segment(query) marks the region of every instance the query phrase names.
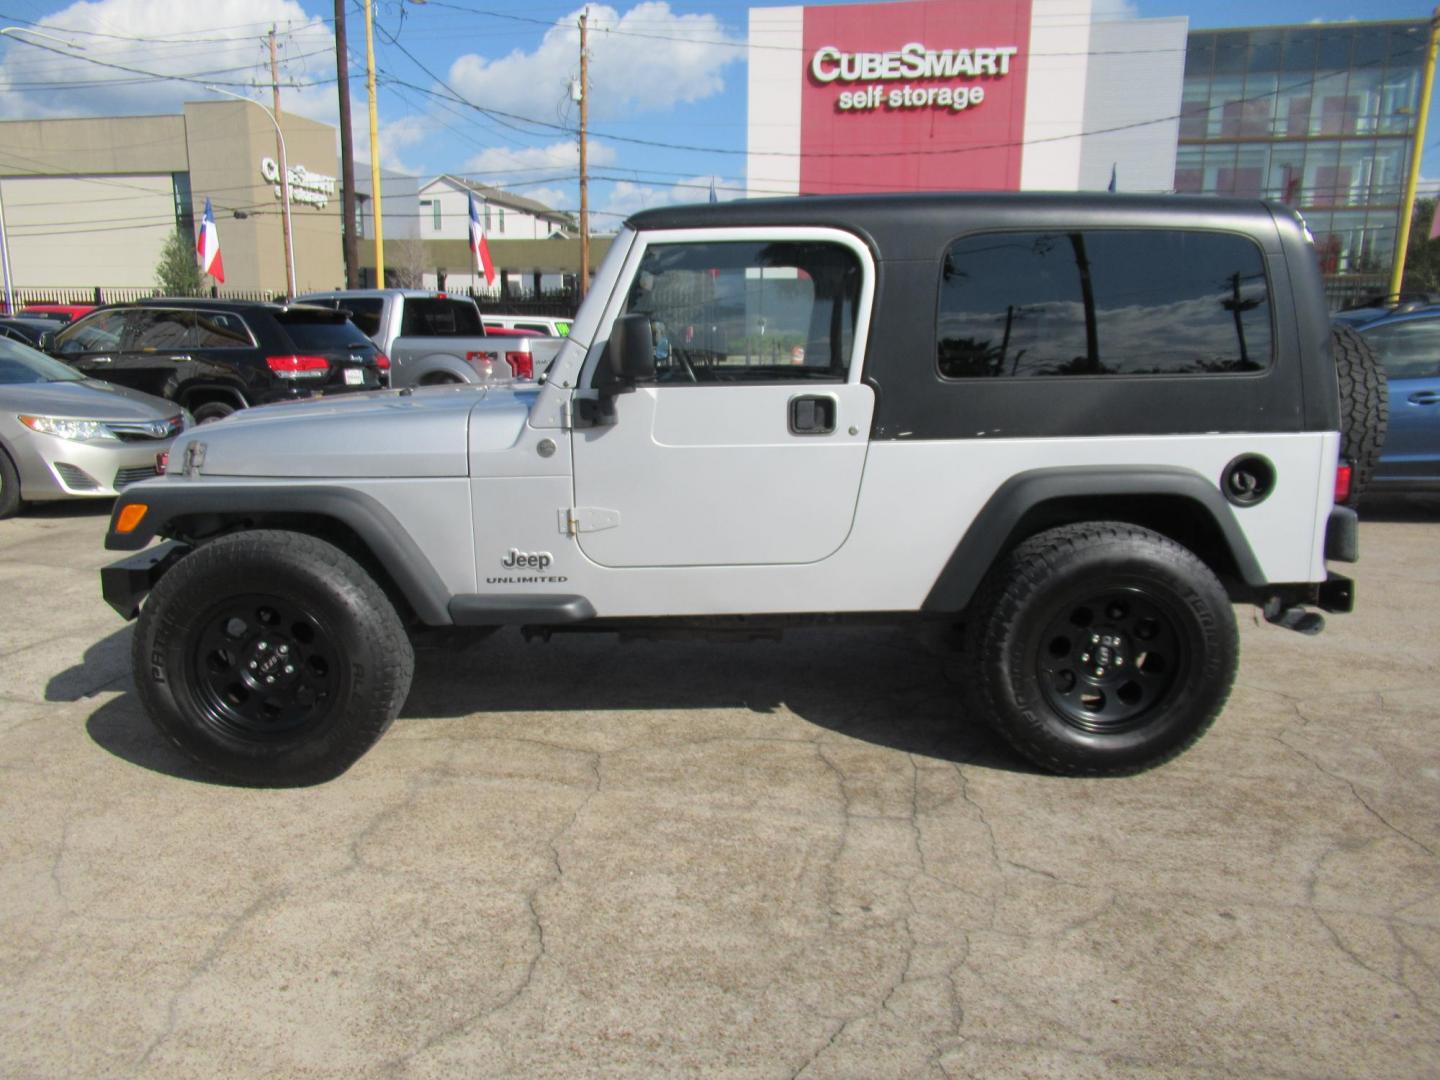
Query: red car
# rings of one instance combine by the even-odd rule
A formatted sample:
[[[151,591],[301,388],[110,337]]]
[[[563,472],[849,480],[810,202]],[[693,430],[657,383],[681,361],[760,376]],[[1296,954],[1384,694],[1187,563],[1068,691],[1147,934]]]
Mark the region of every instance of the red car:
[[[97,305],[91,304],[61,304],[38,303],[26,305],[19,314],[23,316],[54,318],[67,322],[77,319],[95,310]]]

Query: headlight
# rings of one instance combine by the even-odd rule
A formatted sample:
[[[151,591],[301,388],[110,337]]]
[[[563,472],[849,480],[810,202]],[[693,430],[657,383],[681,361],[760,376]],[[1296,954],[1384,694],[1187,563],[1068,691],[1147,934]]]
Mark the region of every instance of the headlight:
[[[92,440],[117,440],[117,436],[111,431],[107,425],[100,421],[28,415],[18,415],[20,422],[34,431],[65,439],[81,441]]]

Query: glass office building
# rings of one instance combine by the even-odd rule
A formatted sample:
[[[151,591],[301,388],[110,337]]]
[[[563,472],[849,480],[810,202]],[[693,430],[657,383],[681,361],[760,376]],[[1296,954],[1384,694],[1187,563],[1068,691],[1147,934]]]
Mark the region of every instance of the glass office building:
[[[1281,200],[1301,210],[1312,230],[1335,301],[1384,289],[1395,247],[1428,34],[1426,21],[1405,21],[1190,32],[1188,40],[1174,187],[1176,191]]]

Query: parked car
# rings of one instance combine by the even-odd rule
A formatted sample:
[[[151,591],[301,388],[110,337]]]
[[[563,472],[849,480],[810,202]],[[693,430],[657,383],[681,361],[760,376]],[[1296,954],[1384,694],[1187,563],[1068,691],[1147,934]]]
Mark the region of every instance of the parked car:
[[[62,362],[10,339],[0,339],[0,519],[15,514],[24,502],[79,497],[112,497],[131,483],[155,476],[160,467],[158,456],[186,426],[185,414],[174,403],[132,390],[88,379]]]
[[[548,345],[549,339],[532,333],[503,331],[499,336],[506,338],[503,349],[482,323],[479,310],[472,299],[421,290],[375,289],[311,293],[299,298],[303,302],[336,307],[347,314],[388,355],[392,363],[391,385],[398,388],[458,383],[485,384],[537,378],[558,350],[561,338]]]
[[[57,322],[46,318],[17,316],[0,318],[0,337],[8,338],[39,349],[44,350],[59,327]]]
[[[39,317],[52,319],[61,322],[69,322],[80,318],[95,310],[98,305],[92,304],[60,304],[36,303],[25,306],[18,314],[22,317]]]
[[[1358,559],[1358,516],[1335,501],[1346,385],[1338,375],[1316,250],[1297,213],[1259,200],[1080,194],[929,194],[755,200],[641,211],[620,228],[547,380],[466,393],[435,391],[247,414],[179,441],[166,475],[120,496],[105,544],[136,555],[102,570],[103,595],[123,617],[139,616],[133,653],[136,694],[165,737],[206,767],[246,784],[310,784],[339,774],[384,732],[404,702],[415,670],[411,633],[514,625],[542,637],[568,631],[759,636],[794,628],[887,620],[900,632],[962,623],[965,665],[955,720],[986,720],[1039,768],[1080,775],[1127,774],[1171,760],[1201,736],[1224,706],[1238,668],[1235,603],[1254,604],[1272,624],[1309,634],[1354,605],[1354,583],[1326,564]]]
[[[1440,305],[1425,308],[1400,311],[1370,319],[1356,327],[1363,340],[1376,352],[1388,380],[1389,426],[1370,485],[1370,491],[1440,490]]]
[[[218,300],[157,299],[99,309],[57,333],[50,351],[85,373],[176,401],[190,410],[198,423],[220,419],[246,406],[387,387],[389,360],[341,313],[332,308]]]
[[[482,315],[487,334],[497,329],[518,330],[538,335],[564,337],[568,336],[572,320],[567,318],[526,315],[498,315],[486,313]]]
[[[395,340],[401,336],[442,337],[473,337],[485,334],[479,310],[473,299],[433,291],[406,289],[360,289],[308,293],[298,297],[296,301],[344,309],[357,326],[372,339],[381,350],[390,355]]]

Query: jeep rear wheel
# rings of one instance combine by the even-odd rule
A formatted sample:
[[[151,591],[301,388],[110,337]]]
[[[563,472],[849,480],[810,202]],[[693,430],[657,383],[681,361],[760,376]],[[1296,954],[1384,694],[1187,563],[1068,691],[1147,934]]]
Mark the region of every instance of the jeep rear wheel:
[[[413,651],[401,621],[382,590],[352,558],[330,544],[308,535],[276,531],[251,531],[219,538],[183,558],[159,581],[142,608],[134,645],[135,679],[142,700],[159,730],[195,762],[229,780],[261,786],[313,784],[337,776],[357,760],[385,731],[403,704],[413,672]]]
[[[1048,771],[1085,775],[1127,774],[1161,764],[1185,750],[1210,726],[1227,699],[1237,666],[1238,642],[1232,609],[1221,582],[1194,554],[1160,534],[1124,523],[1094,523],[1056,528],[1024,541],[994,570],[979,594],[967,630],[977,701],[987,719],[1019,752]]]
[[[1378,464],[1388,426],[1388,392],[1385,372],[1375,352],[1359,333],[1347,326],[1332,325],[1331,336],[1332,352],[1337,372],[1341,409],[1341,459],[1352,464],[1352,474],[1349,497],[1343,501],[1345,506],[1356,507]]]

